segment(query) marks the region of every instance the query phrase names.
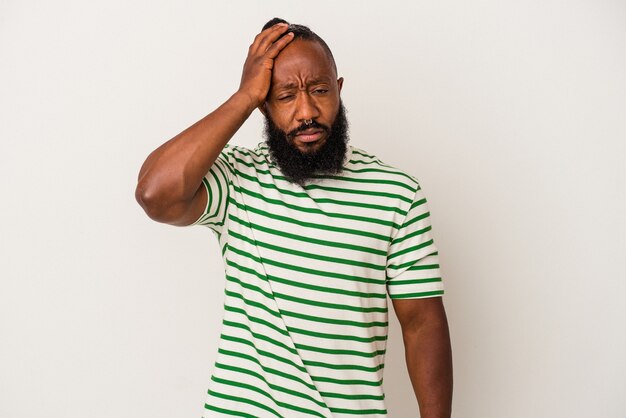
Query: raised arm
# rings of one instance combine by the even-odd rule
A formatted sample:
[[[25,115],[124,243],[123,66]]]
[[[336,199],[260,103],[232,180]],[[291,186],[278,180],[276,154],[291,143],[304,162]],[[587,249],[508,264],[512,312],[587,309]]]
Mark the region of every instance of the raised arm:
[[[179,226],[191,224],[200,216],[207,202],[206,190],[202,185],[202,180],[224,147],[253,111],[263,103],[269,90],[274,59],[279,53],[293,38],[291,32],[281,37],[288,29],[287,24],[277,24],[258,34],[251,45],[245,62],[240,86],[237,92],[218,108],[159,147],[149,155],[140,170],[135,195],[137,201],[152,220]]]

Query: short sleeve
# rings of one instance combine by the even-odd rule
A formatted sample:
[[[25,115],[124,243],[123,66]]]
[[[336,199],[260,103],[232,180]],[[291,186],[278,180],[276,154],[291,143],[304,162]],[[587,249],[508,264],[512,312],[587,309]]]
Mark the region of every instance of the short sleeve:
[[[233,147],[226,145],[213,164],[209,171],[204,177],[202,181],[207,191],[207,204],[201,216],[193,223],[188,226],[201,225],[209,227],[217,233],[221,233],[226,217],[228,202],[234,169],[231,161],[232,157]]]
[[[425,197],[419,185],[403,223],[392,238],[388,251],[386,268],[387,284],[387,290],[391,299],[419,298],[441,296],[444,292],[439,263],[438,250],[433,240],[429,208]]]

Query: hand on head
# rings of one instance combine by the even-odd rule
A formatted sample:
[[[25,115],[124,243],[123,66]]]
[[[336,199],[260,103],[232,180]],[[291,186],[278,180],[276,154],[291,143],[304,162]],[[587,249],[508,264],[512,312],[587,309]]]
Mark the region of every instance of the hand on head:
[[[289,27],[287,23],[279,23],[264,30],[255,37],[254,42],[250,45],[247,57],[244,66],[239,91],[247,95],[253,102],[256,108],[264,102],[269,90],[271,82],[274,60],[278,55],[282,49],[286,47],[294,38],[293,33],[289,33],[285,34]]]

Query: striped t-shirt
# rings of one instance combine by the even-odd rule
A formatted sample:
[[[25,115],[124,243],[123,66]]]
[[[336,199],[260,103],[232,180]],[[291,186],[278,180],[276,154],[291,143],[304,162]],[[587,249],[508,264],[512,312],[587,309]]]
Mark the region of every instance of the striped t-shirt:
[[[426,199],[416,179],[358,148],[348,146],[343,172],[337,175],[323,175],[302,187],[287,180],[270,157],[267,144],[263,141],[253,150],[238,146],[226,146],[203,180],[209,195],[205,212],[193,225],[206,225],[216,233],[222,250],[226,277],[222,331],[203,417],[233,416],[246,417],[386,417],[383,374],[388,328],[387,293],[392,299],[442,296],[443,288]]]

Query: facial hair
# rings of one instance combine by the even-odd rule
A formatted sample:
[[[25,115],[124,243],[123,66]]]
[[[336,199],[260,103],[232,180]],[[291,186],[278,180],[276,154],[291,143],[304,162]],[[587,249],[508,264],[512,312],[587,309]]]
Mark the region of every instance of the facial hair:
[[[297,128],[287,133],[278,128],[270,117],[266,115],[264,133],[271,157],[288,180],[299,185],[303,186],[317,174],[337,174],[341,172],[347,150],[348,134],[348,125],[344,105],[340,102],[339,109],[334,121],[330,127],[314,121],[307,125],[303,124]],[[296,134],[310,128],[322,129],[326,134],[326,140],[318,150],[310,152],[302,152],[293,145],[292,141]]]

